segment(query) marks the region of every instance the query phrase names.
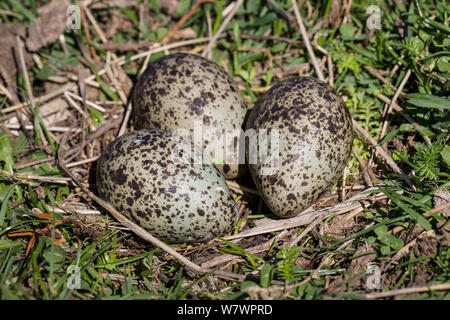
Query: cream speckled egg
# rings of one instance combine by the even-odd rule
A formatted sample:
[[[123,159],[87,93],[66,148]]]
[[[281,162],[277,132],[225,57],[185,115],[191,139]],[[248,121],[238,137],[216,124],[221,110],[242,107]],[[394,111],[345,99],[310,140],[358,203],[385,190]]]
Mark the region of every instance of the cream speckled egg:
[[[350,157],[353,138],[352,121],[347,108],[341,97],[330,87],[325,83],[311,77],[295,77],[281,82],[275,85],[257,101],[249,116],[247,127],[256,131],[264,129],[278,131],[278,140],[279,156],[278,161],[272,162],[266,164],[261,161],[249,164],[250,173],[263,199],[271,211],[281,217],[293,217],[316,202],[323,193],[330,189],[341,175]],[[268,166],[272,167],[272,171],[267,171]]]
[[[131,132],[120,137],[112,142],[103,153],[97,165],[97,188],[100,196],[131,220],[162,240],[174,243],[184,242],[205,241],[232,231],[237,221],[237,208],[224,178],[215,167],[208,155],[198,164],[186,160],[182,153],[193,149],[192,144],[185,140],[176,138],[170,133],[153,129],[144,129]],[[191,159],[204,155],[199,147],[194,147]]]

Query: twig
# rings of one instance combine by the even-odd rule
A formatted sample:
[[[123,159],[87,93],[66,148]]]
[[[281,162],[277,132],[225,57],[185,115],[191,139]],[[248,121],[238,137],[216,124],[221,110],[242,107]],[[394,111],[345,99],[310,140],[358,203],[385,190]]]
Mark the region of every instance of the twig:
[[[306,211],[295,217],[281,220],[271,220],[268,222],[248,230],[241,232],[237,234],[224,237],[227,240],[231,240],[263,234],[287,229],[309,224],[320,215],[325,218],[333,214],[339,215],[348,212],[353,211],[359,208],[363,208],[367,205],[361,202],[363,198],[367,196],[367,192],[371,190],[378,190],[375,186],[374,188],[369,188],[355,196],[349,199],[345,202],[334,206],[315,211],[311,211],[311,208],[306,209]],[[387,198],[383,193],[372,200],[374,201]]]
[[[353,127],[358,134],[360,138],[370,143],[375,148],[378,153],[386,162],[390,166],[393,171],[402,176],[406,183],[416,192],[416,188],[411,181],[403,171],[392,159],[376,141],[366,132],[364,128],[361,127],[357,121],[353,120]]]
[[[75,109],[81,114],[83,118],[87,118],[88,116],[74,100],[66,93],[65,91],[64,96],[70,105]]]
[[[74,162],[67,164],[67,168],[70,168],[78,166],[89,163],[96,161],[99,157],[100,156],[96,156],[86,159],[75,162]]]
[[[201,264],[202,267],[207,268],[212,268],[216,266],[233,260],[240,257],[232,254],[223,254],[221,255],[213,258]],[[252,254],[255,254],[267,251],[273,244],[275,239],[279,240],[287,234],[288,233],[284,233],[281,237],[276,238],[278,235],[272,239],[269,240],[259,245],[249,248],[244,248],[245,250],[246,251]]]
[[[85,6],[84,5],[83,9],[97,34],[102,42],[105,43],[107,42],[107,39],[104,33],[98,25],[89,8]]]
[[[27,94],[29,98],[33,114],[35,111],[35,100],[33,95],[31,86],[29,78],[26,64],[25,60],[22,46],[22,42],[19,36],[16,36],[17,44],[17,49],[19,53],[19,58],[21,67],[25,82]],[[16,111],[16,117],[20,125],[19,128],[22,127],[25,134],[28,140],[31,140],[31,137],[26,130],[26,126],[23,120],[22,121],[22,116],[20,111],[18,108]],[[42,132],[42,128],[39,130],[41,130],[40,134],[43,135]]]
[[[85,100],[81,97],[69,91],[64,92],[64,94],[66,94],[75,99],[81,102],[85,103],[95,109],[103,113],[107,110],[104,108],[92,102],[87,100],[86,101],[82,101]]]
[[[6,171],[0,169],[0,176],[3,176],[11,179],[17,181],[34,186],[38,186],[38,184],[34,183],[27,180],[33,180],[47,183],[51,183],[67,185],[71,180],[70,178],[62,177],[41,176],[29,174],[24,174],[10,173]]]
[[[422,233],[413,240],[407,244],[399,250],[397,252],[390,260],[390,264],[399,259],[405,254],[409,251],[409,249],[417,243],[417,240],[427,236],[430,236],[434,234],[434,230],[430,230]],[[386,267],[385,270],[387,269]]]
[[[205,14],[207,22],[208,33],[208,37],[211,39],[213,35],[212,32],[212,26],[211,15],[209,10],[205,10]],[[207,58],[210,59],[212,58],[212,54],[211,49],[208,53]]]
[[[381,292],[370,293],[365,295],[366,298],[375,299],[407,294],[424,292],[433,291],[443,291],[450,290],[450,283],[444,283],[440,284],[437,284],[426,286],[407,288],[400,289]]]
[[[17,44],[18,46],[19,58],[23,74],[26,86],[27,93],[32,107],[35,108],[35,102],[34,97],[32,93],[30,82],[24,57],[21,40],[19,36],[16,36]]]
[[[268,35],[254,35],[242,33],[241,32],[240,37],[243,39],[245,39],[266,40],[282,42],[286,42],[286,43],[299,45],[303,43],[302,41],[292,39],[283,37],[280,37]],[[230,32],[226,34],[229,36],[234,37],[233,33]]]
[[[125,113],[120,128],[116,137],[117,138],[124,134],[130,118],[131,117],[132,107],[132,103],[130,100],[127,105]]]
[[[287,20],[288,20],[289,23],[293,23],[294,21],[294,17],[291,16],[287,11],[282,8],[272,0],[267,0],[268,3],[270,7],[271,7]]]
[[[8,15],[13,16],[19,19],[22,19],[23,17],[23,16],[17,13],[7,10],[1,10],[0,8],[0,15]]]
[[[112,281],[125,282],[129,280],[130,280],[132,285],[138,285],[138,286],[150,288],[145,281],[139,280],[133,280],[135,279],[128,278],[122,275],[118,274],[101,273],[101,277],[110,279]]]
[[[43,103],[65,92],[66,91],[72,90],[77,87],[73,84],[73,83],[69,83],[54,91],[44,95],[36,98],[34,102],[37,103]],[[18,110],[23,108],[29,105],[31,101],[25,101],[25,102],[6,108],[2,109],[2,113],[4,114]]]
[[[384,118],[380,135],[380,140],[383,138],[386,132],[389,118],[397,99],[402,91],[411,74],[411,69],[408,69],[408,70],[403,78],[390,103],[387,110],[386,110],[384,114]]]
[[[82,130],[78,128],[74,128],[55,126],[50,126],[46,129],[50,132],[65,132],[70,131],[75,132],[79,132]],[[26,130],[32,130],[34,129],[34,125],[26,125],[22,126],[18,124],[6,124],[5,127],[9,129],[16,130],[22,128]],[[54,138],[56,137],[51,137]]]
[[[305,236],[312,230],[316,227],[319,222],[324,218],[322,217],[324,216],[320,215],[302,231],[300,235],[299,235],[289,243],[289,246],[293,246],[295,245]]]
[[[212,3],[215,1],[211,0],[197,0],[187,13],[178,21],[175,25],[164,37],[161,41],[163,43],[168,42],[172,37],[175,32],[192,16],[201,4],[206,3]]]
[[[9,90],[0,83],[0,91],[3,92],[4,95],[11,101],[13,101],[13,99],[12,95]]]
[[[17,170],[19,170],[25,168],[29,166],[32,166],[46,162],[53,161],[56,159],[53,157],[49,157],[45,159],[40,159],[25,163],[17,163],[14,165],[14,169]]]
[[[59,40],[61,46],[63,50],[63,51],[67,56],[71,54],[70,53],[68,49],[67,44],[65,39],[64,34],[61,34],[58,40]]]
[[[81,0],[78,0],[78,6],[80,7],[81,19],[86,39],[91,52],[92,57],[95,61],[99,61],[99,59],[93,46],[92,41],[89,30],[88,25],[86,18],[85,9],[83,4]]]
[[[360,165],[364,179],[366,183],[369,187],[373,187],[373,183],[372,183],[370,175],[369,175],[367,167],[365,163],[363,163],[363,162],[359,155],[354,148],[352,151],[354,155],[357,159]]]
[[[423,128],[409,115],[403,111],[403,110],[395,101],[393,102],[387,97],[378,92],[377,97],[384,102],[392,106],[393,109],[398,112],[417,129],[422,136],[427,145],[432,145],[431,140],[422,132]],[[390,86],[390,88],[398,93],[400,97],[404,97],[403,91],[399,90],[393,85],[385,78],[375,69],[369,66],[363,66],[370,74],[374,76],[385,84]]]
[[[153,44],[147,40],[144,40],[138,43],[125,43],[107,42],[99,45],[100,48],[104,50],[111,51],[125,52],[128,51],[139,51],[139,50],[148,48],[153,46],[155,44]]]
[[[106,64],[105,67],[106,74],[107,74],[112,84],[119,96],[123,104],[126,105],[127,103],[127,97],[123,89],[122,85],[118,80],[111,68],[111,64]],[[108,51],[107,55],[108,57],[112,54]]]
[[[296,0],[292,0],[292,4],[296,18],[302,34],[302,37],[308,52],[313,64],[315,70],[318,77],[320,81],[325,81],[325,79],[318,63],[313,50],[306,30],[304,25],[297,5]]]
[[[98,138],[104,134],[106,132],[113,128],[116,128],[120,123],[121,119],[117,118],[119,119],[114,119],[108,122],[103,124],[94,131],[88,134],[86,138],[79,144],[69,149],[65,154],[66,157],[73,157],[77,155],[89,142],[94,140]],[[61,145],[65,145],[62,142]]]
[[[348,0],[348,3],[347,1],[346,6],[344,3],[345,9],[345,13],[342,23],[343,24],[347,23],[347,22],[349,18],[350,13],[350,9],[352,5],[352,0]]]
[[[258,191],[254,189],[247,187],[234,181],[226,180],[228,181],[226,181],[229,188],[238,193],[243,194],[246,192],[255,195],[259,195]]]
[[[334,87],[334,78],[333,65],[331,55],[328,55],[327,57],[328,75],[328,82],[331,87]]]
[[[217,31],[211,39],[209,39],[209,43],[208,44],[203,51],[201,55],[204,57],[206,56],[208,52],[212,49],[212,47],[217,39],[220,37],[223,31],[234,15],[242,4],[244,0],[238,0],[234,5],[231,12],[228,14]]]
[[[385,78],[374,68],[369,66],[364,66],[364,67],[370,74],[374,76],[381,81],[387,85],[389,85],[392,90],[397,91],[397,88],[393,85]],[[400,93],[401,97],[403,94],[401,91]]]
[[[444,204],[431,210],[430,211],[431,214],[434,214],[444,210],[450,207],[450,202],[448,202]]]

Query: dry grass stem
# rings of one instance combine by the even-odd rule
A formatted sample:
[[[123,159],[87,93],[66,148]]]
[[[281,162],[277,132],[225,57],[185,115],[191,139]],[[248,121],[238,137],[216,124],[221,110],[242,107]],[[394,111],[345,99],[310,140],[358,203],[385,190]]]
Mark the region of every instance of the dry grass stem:
[[[306,29],[304,25],[297,5],[296,0],[291,0],[292,4],[297,21],[298,24],[301,32],[302,33],[302,37],[315,70],[318,77],[320,81],[325,81],[325,79],[319,65],[310,42]]]
[[[368,142],[375,148],[378,153],[385,161],[391,168],[394,172],[402,176],[405,181],[413,190],[417,190],[415,186],[413,185],[411,181],[403,171],[392,159],[376,141],[359,125],[357,121],[353,120],[353,126],[359,137],[363,140]]]
[[[311,223],[302,231],[300,235],[299,235],[295,238],[289,243],[290,246],[294,246],[295,245],[302,239],[312,230],[320,223],[323,217],[320,215]]]
[[[83,101],[85,100],[81,97],[69,91],[64,92],[64,94],[81,102],[85,103],[89,106],[103,113],[107,111],[102,107],[90,101],[87,100]]]
[[[25,183],[33,186],[37,186],[38,184],[32,182],[27,180],[32,180],[47,183],[52,183],[57,184],[68,185],[71,180],[70,178],[61,177],[43,176],[36,175],[30,174],[26,174],[10,173],[6,171],[2,170],[0,170],[0,175],[11,179],[17,181]]]
[[[311,211],[311,208],[304,211],[308,213],[302,213],[299,215],[292,218],[276,220],[267,219],[268,221],[248,230],[246,230],[237,234],[224,237],[227,240],[231,240],[263,234],[297,227],[311,223],[319,216],[326,218],[333,214],[337,215],[353,211],[357,209],[366,207],[369,203],[363,200],[369,196],[367,192],[377,190],[375,186],[374,188],[369,188],[355,196],[342,203],[316,211]],[[376,201],[387,198],[383,193],[372,198],[370,201]]]
[[[17,42],[17,46],[19,54],[20,63],[26,86],[26,88],[29,100],[34,111],[35,107],[35,102],[31,87],[24,56],[22,42],[19,36],[16,36]]]
[[[427,286],[413,287],[387,291],[381,292],[370,293],[365,295],[366,298],[373,299],[377,299],[382,298],[402,295],[432,291],[445,291],[450,290],[450,283],[442,283],[440,284],[436,284]]]
[[[231,11],[226,17],[222,23],[217,31],[209,41],[208,45],[206,47],[201,54],[204,58],[212,48],[215,42],[221,35],[223,31],[230,21],[231,19],[242,4],[244,0],[237,0],[234,4],[234,5]],[[225,9],[222,14],[225,15]]]
[[[384,136],[386,132],[389,119],[390,115],[392,112],[395,103],[396,103],[397,99],[402,91],[408,80],[411,74],[411,69],[408,69],[408,70],[403,78],[390,103],[388,107],[384,112],[384,118],[380,135],[381,140]]]

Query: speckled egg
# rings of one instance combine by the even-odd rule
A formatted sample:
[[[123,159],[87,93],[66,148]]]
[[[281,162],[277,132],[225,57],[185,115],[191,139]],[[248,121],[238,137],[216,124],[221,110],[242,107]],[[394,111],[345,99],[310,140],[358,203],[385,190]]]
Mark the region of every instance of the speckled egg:
[[[275,85],[257,101],[249,116],[246,133],[249,129],[254,129],[256,133],[267,131],[268,155],[261,154],[256,161],[249,161],[250,173],[265,203],[272,212],[281,217],[293,217],[316,202],[323,193],[330,189],[341,175],[350,157],[353,138],[352,121],[347,108],[341,97],[330,87],[325,83],[311,77],[295,77],[281,82]],[[273,151],[270,147],[275,144],[271,141],[277,141],[278,152]],[[246,155],[249,160],[249,154],[256,154],[250,145]],[[258,144],[258,150],[264,149]],[[268,161],[265,157],[268,157],[274,161]]]
[[[235,82],[223,69],[213,62],[197,55],[184,53],[173,53],[158,59],[151,63],[139,78],[135,87],[133,101],[137,128],[153,128],[171,131],[182,128],[194,138],[194,142],[202,145],[204,149],[214,160],[222,174],[228,179],[237,178],[243,171],[244,167],[237,164],[243,163],[245,159],[239,162],[239,131],[243,126],[247,108],[240,92]],[[228,134],[224,130],[229,130]]]
[[[202,150],[185,139],[177,138],[168,132],[152,129],[143,129],[126,134],[113,141],[105,150],[98,162],[97,169],[97,188],[100,196],[131,220],[161,240],[173,243],[204,241],[229,233],[237,223],[237,208],[225,180],[207,156],[201,161],[191,161],[203,156]]]

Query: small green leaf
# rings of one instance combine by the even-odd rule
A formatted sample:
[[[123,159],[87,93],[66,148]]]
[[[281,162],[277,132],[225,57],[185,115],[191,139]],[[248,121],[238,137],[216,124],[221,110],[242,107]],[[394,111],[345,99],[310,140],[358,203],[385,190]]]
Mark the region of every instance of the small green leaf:
[[[64,260],[66,256],[66,252],[61,248],[57,246],[52,247],[54,248],[49,248],[44,251],[43,255],[45,259],[46,260],[50,263],[53,264],[58,263],[64,261]]]
[[[156,32],[157,41],[159,41],[167,34],[169,30],[165,27],[161,27],[157,29]]]
[[[348,40],[352,40],[354,35],[355,29],[355,28],[352,24],[346,23],[347,24],[342,24],[339,30],[342,36],[343,41]]]
[[[407,94],[406,97],[409,98],[408,103],[412,104],[419,107],[432,108],[439,108],[450,109],[450,100],[446,99],[436,96],[428,94],[420,93],[414,93],[412,94]]]
[[[272,80],[273,74],[273,70],[271,69],[269,69],[265,75],[261,77],[265,82],[266,86],[270,86]]]
[[[9,199],[14,191],[16,184],[12,185],[11,185],[6,193],[5,197],[3,198],[2,203],[0,209],[0,227],[2,227],[4,223],[6,214],[6,212],[8,208]]]
[[[399,199],[399,195],[386,189],[382,188],[380,190],[388,196],[390,200],[403,210],[404,212],[408,214],[410,218],[414,220],[419,224],[427,231],[431,230],[432,228],[431,224],[420,214],[410,207],[405,203]]]
[[[281,42],[272,47],[271,52],[273,53],[277,53],[284,50],[286,48],[287,44],[286,42]]]
[[[381,246],[380,250],[382,254],[386,256],[389,255],[390,255],[391,251],[389,246]]]
[[[374,229],[375,234],[379,237],[381,238],[382,237],[387,234],[388,230],[387,226],[385,225],[380,225],[380,226]]]
[[[13,151],[14,156],[17,156],[25,152],[27,144],[27,139],[24,133],[22,131],[17,138],[16,138],[14,146]]]
[[[97,123],[97,124],[103,122],[104,120],[103,114],[99,111],[89,106],[88,107],[88,108],[90,112],[90,117],[98,122]]]
[[[244,80],[248,81],[249,77],[249,73],[245,70],[241,69],[238,73],[240,77],[241,76]]]
[[[115,101],[117,101],[119,100],[119,96],[118,95],[111,87],[104,83],[101,83],[100,86],[101,91],[111,99]]]
[[[241,290],[243,290],[250,287],[257,286],[258,286],[255,282],[251,281],[246,281],[242,282],[241,286]]]
[[[36,73],[36,77],[40,80],[46,81],[51,76],[55,75],[55,71],[47,65],[44,65],[43,68]]]
[[[188,11],[191,5],[191,0],[183,0],[180,2],[179,3],[176,11],[177,15],[181,17],[181,16],[185,15]]]
[[[270,284],[273,278],[273,275],[275,270],[275,266],[266,263],[261,270],[260,275],[261,275],[260,284],[262,287],[267,288]]]
[[[450,72],[450,58],[447,56],[443,57],[442,57],[437,61],[437,65],[439,70],[440,71],[445,73]]]
[[[443,160],[446,165],[450,168],[450,146],[446,146],[440,153]]]
[[[258,27],[268,25],[272,23],[274,21],[278,19],[278,17],[276,13],[274,12],[270,12],[265,15],[257,19],[253,22],[252,27]]]
[[[0,162],[4,162],[4,170],[9,171],[7,172],[13,173],[14,158],[13,157],[13,149],[11,141],[7,133],[5,132],[0,132]]]
[[[385,244],[388,245],[395,250],[398,250],[402,248],[404,244],[402,240],[394,236],[389,234],[386,234],[382,236],[380,241]]]
[[[135,11],[125,8],[121,7],[119,7],[119,10],[126,16],[138,27],[139,27],[139,21],[136,13],[135,12]]]
[[[4,239],[6,240],[0,240],[0,251],[11,248],[13,247],[22,245],[22,243],[18,243],[13,241],[9,239]]]

